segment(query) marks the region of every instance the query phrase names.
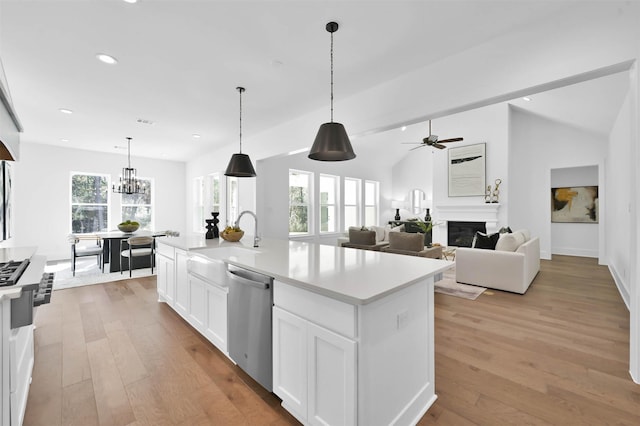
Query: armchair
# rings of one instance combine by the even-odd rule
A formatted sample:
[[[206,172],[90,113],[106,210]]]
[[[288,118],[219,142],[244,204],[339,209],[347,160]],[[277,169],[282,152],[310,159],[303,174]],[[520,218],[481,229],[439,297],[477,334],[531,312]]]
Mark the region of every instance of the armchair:
[[[392,253],[439,259],[442,257],[442,246],[437,246],[428,248],[424,246],[424,234],[420,233],[397,232],[389,233],[389,246],[381,248],[381,251]]]

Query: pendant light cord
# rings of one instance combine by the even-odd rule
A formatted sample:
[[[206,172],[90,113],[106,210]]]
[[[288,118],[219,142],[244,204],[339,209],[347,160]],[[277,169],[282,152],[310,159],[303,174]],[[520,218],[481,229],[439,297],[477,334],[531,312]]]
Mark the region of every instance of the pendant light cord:
[[[331,32],[331,38],[330,59],[331,64],[330,71],[330,83],[331,95],[330,99],[331,109],[331,122],[333,122],[333,99],[334,101],[333,92],[333,84],[334,86],[333,79],[334,70],[333,67],[333,32]]]
[[[239,144],[240,148],[239,152],[242,153],[242,93],[244,90],[244,88],[238,87],[240,103],[239,101],[239,113],[240,111],[239,118]]]

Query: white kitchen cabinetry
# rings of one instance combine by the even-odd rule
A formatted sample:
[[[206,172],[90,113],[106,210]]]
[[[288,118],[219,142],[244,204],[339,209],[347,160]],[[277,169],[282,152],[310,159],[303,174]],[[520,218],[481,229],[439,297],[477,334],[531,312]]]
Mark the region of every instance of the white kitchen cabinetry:
[[[191,274],[188,275],[189,298],[189,311],[188,320],[194,328],[201,332],[203,331],[205,320],[206,311],[205,310],[206,303],[205,294],[205,288],[207,284],[205,281]]]
[[[433,325],[428,316],[433,308],[433,278],[429,277],[394,293],[383,299],[364,305],[346,303],[275,280],[274,288],[273,329],[273,392],[282,399],[282,406],[304,424],[327,425],[415,424],[434,401],[434,365],[428,354],[433,350]]]
[[[183,318],[188,319],[190,308],[189,304],[191,297],[189,293],[190,287],[188,280],[188,273],[187,269],[188,253],[184,250],[176,248],[175,251],[175,309]]]
[[[353,307],[343,303],[280,283],[275,284],[273,319],[274,363],[274,391],[283,401],[282,405],[303,423],[310,424],[351,425],[356,423],[356,341],[332,331],[327,326],[352,334],[355,320]],[[331,320],[327,321],[326,317],[337,317],[347,322],[338,326]]]
[[[228,323],[227,318],[227,296],[228,292],[226,288],[221,288],[214,285],[206,285],[206,290],[207,312],[204,333],[208,340],[210,341],[224,353],[228,353],[227,332]]]

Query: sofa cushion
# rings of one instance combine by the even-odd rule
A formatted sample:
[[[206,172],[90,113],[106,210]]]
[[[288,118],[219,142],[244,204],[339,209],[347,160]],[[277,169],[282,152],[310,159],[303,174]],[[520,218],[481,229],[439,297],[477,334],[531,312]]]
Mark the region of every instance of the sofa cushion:
[[[353,244],[372,245],[376,244],[376,233],[375,231],[355,229],[349,229],[349,242]]]
[[[483,233],[478,231],[475,235],[472,244],[473,248],[494,250],[498,241],[500,234],[496,233],[489,235]]]
[[[515,252],[519,246],[526,242],[525,235],[521,231],[517,231],[510,234],[502,234],[499,239],[495,247],[495,251],[506,251]]]
[[[399,250],[418,251],[422,251],[424,248],[424,234],[418,233],[394,232],[390,232],[389,237],[389,248]]]

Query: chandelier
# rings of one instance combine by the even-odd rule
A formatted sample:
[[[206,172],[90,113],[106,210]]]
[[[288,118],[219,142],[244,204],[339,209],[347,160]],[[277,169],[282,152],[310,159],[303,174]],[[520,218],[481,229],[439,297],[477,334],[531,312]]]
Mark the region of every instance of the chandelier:
[[[128,147],[128,166],[122,169],[122,174],[120,177],[118,186],[116,187],[115,182],[113,185],[113,193],[136,194],[141,194],[146,192],[146,188],[140,182],[136,177],[136,169],[131,167],[130,156],[130,145],[131,137],[127,137]]]

